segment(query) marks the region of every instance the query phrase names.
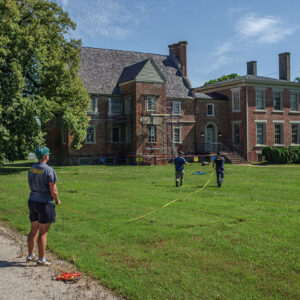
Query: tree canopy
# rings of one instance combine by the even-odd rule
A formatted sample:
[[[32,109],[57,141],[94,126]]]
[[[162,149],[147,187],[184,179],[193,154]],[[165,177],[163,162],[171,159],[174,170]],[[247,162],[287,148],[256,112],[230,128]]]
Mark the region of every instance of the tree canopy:
[[[67,34],[71,29],[75,30],[75,25],[71,20],[66,12],[53,1],[39,0],[1,0],[0,5],[0,128],[0,159],[6,158],[10,160],[22,159],[37,146],[43,144],[48,121],[56,118],[59,127],[69,131],[73,137],[72,146],[75,150],[81,147],[81,141],[85,138],[88,125],[87,110],[89,102],[89,96],[78,75],[79,65],[80,40],[66,39]]]
[[[224,75],[216,79],[213,79],[209,81],[204,83],[204,86],[211,84],[212,84],[224,81],[231,79],[234,79],[240,77],[237,73],[231,73],[233,74]]]
[[[300,83],[300,77],[296,77],[294,81]]]

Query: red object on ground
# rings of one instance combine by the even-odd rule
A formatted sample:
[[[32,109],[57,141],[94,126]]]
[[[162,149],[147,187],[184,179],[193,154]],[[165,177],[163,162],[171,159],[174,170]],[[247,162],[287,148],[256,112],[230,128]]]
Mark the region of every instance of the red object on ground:
[[[81,278],[81,274],[79,273],[71,273],[63,272],[61,276],[56,277],[56,280],[71,281],[75,281]]]

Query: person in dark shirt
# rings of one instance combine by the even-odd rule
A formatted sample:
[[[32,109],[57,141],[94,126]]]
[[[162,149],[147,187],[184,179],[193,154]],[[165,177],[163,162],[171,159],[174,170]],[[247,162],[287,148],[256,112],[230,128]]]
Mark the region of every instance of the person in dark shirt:
[[[218,188],[219,186],[220,188],[224,180],[224,164],[225,160],[224,157],[222,157],[220,152],[218,152],[216,157],[213,162],[213,168],[215,168],[216,172]]]
[[[26,258],[26,262],[36,261],[36,257],[34,251],[37,234],[39,233],[38,240],[38,247],[39,257],[37,261],[37,265],[49,266],[50,264],[45,257],[45,251],[47,239],[47,234],[51,224],[55,222],[56,215],[55,208],[54,199],[56,204],[60,206],[60,202],[56,185],[57,179],[56,173],[53,168],[47,165],[50,151],[47,147],[38,147],[35,151],[38,162],[32,165],[28,172],[28,181],[31,193],[28,200],[28,204],[30,216],[29,217],[31,224],[31,230],[28,236],[28,255]]]
[[[179,151],[179,155],[175,158],[174,162],[175,168],[175,173],[176,187],[178,187],[179,181],[180,179],[180,186],[184,185],[183,184],[184,178],[184,165],[187,164],[188,164],[184,157],[181,156],[184,154],[182,151]]]

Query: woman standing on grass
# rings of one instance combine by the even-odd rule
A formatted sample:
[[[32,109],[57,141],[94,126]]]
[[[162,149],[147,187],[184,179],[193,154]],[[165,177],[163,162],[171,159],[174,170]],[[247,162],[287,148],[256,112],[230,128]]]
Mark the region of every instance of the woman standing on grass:
[[[36,257],[34,253],[35,244],[37,233],[39,233],[38,240],[38,247],[39,257],[37,261],[37,265],[48,266],[51,264],[45,257],[45,252],[48,232],[51,224],[55,222],[56,215],[55,208],[54,199],[56,204],[60,206],[60,202],[56,185],[57,179],[57,175],[53,168],[47,165],[49,158],[50,150],[46,147],[39,147],[35,150],[35,154],[38,160],[28,171],[28,181],[31,192],[29,197],[28,204],[30,216],[31,228],[30,234],[28,236],[28,255],[26,258],[26,262],[36,261]]]

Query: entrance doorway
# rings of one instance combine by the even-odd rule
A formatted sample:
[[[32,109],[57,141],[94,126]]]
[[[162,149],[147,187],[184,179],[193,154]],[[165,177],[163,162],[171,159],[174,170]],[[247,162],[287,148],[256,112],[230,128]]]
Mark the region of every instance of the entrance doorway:
[[[205,151],[208,152],[216,152],[217,150],[217,129],[215,124],[211,123],[207,125],[205,129]]]

